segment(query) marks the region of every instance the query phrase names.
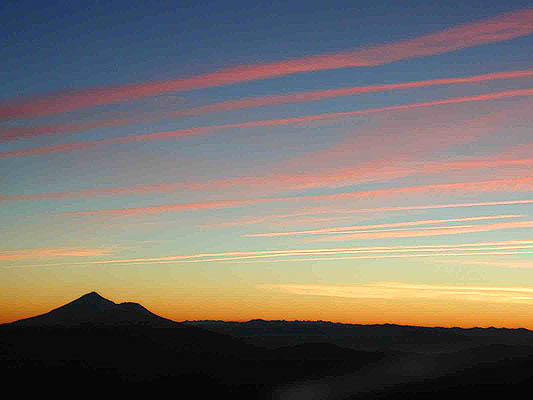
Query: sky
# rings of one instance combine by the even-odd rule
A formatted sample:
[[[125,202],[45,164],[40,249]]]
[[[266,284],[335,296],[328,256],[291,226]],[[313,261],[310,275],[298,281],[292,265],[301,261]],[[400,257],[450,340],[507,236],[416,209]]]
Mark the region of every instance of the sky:
[[[323,320],[351,323],[474,327],[533,327],[533,15],[529,1],[411,1],[408,7],[398,1],[168,1],[146,2],[24,1],[4,1],[0,6],[1,61],[0,138],[0,323],[44,313],[93,290],[114,302],[135,301],[172,320]]]

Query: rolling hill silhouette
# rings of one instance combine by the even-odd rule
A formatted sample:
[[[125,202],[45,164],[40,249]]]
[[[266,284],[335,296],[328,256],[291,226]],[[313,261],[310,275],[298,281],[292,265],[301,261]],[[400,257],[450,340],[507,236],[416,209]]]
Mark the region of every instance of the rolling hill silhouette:
[[[10,386],[37,395],[57,392],[59,383],[61,390],[75,387],[93,395],[101,395],[102,391],[123,396],[143,396],[166,395],[170,389],[177,395],[190,392],[197,398],[268,399],[288,400],[399,399],[448,398],[452,396],[463,398],[493,394],[508,395],[530,387],[533,382],[533,332],[525,330],[493,329],[426,328],[391,325],[362,325],[333,323],[322,321],[266,321],[258,319],[246,322],[202,321],[176,322],[156,315],[139,304],[130,302],[117,304],[93,292],[44,314],[0,326],[0,369],[8,390]]]

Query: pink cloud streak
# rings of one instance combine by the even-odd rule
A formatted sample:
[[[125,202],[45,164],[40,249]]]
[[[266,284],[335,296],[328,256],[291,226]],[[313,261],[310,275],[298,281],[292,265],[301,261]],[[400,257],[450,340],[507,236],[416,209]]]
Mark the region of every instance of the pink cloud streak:
[[[337,200],[349,199],[347,200],[366,199],[380,197],[391,197],[399,195],[422,193],[442,193],[458,191],[464,193],[502,192],[514,192],[531,191],[533,187],[533,178],[527,177],[523,178],[516,178],[446,184],[440,184],[413,186],[334,194],[310,195],[290,197],[277,197],[242,200],[226,200],[173,204],[147,207],[99,210],[73,212],[58,214],[65,216],[117,215],[131,215],[154,214],[172,211],[181,211],[205,209],[231,208],[264,203],[306,201]]]
[[[238,220],[208,225],[204,225],[205,228],[211,228],[237,226],[260,224],[271,220],[284,219],[295,217],[314,215],[333,214],[342,214],[344,219],[347,214],[370,213],[404,211],[417,210],[438,209],[451,208],[474,207],[481,207],[503,205],[509,205],[532,204],[533,200],[512,200],[510,201],[500,201],[469,203],[457,203],[443,204],[408,206],[369,208],[345,209],[313,208],[298,212],[281,214],[270,214],[266,216],[256,217],[249,217]]]
[[[216,112],[229,111],[260,106],[314,101],[344,96],[351,96],[359,94],[442,85],[473,83],[494,80],[511,79],[529,77],[533,76],[533,70],[517,70],[519,71],[501,72],[466,77],[437,79],[402,83],[371,85],[367,86],[303,92],[276,96],[254,97],[217,103],[184,110],[154,114],[141,117],[137,115],[129,118],[81,122],[58,125],[46,125],[26,127],[0,127],[0,140],[7,141],[39,136],[109,127],[129,125],[134,123],[149,122],[165,119]]]
[[[362,225],[355,225],[340,227],[318,229],[316,230],[310,230],[286,232],[274,232],[242,235],[245,237],[269,237],[286,236],[310,234],[333,234],[331,233],[343,234],[349,231],[363,229],[375,229],[423,225],[455,222],[476,221],[499,219],[516,218],[521,217],[521,215],[511,214],[505,214],[503,215],[492,216],[470,217],[447,219],[442,219],[424,220],[384,224]]]
[[[172,92],[178,92],[277,77],[297,73],[352,67],[365,67],[381,65],[415,57],[431,56],[469,47],[502,41],[533,33],[533,9],[529,8],[508,13],[474,23],[466,24],[416,38],[368,48],[330,54],[323,54],[293,59],[288,61],[241,65],[189,78],[165,81],[158,81],[79,90],[53,94],[12,102],[0,107],[0,119],[5,120],[66,112],[97,105],[122,102],[126,100]]]
[[[466,83],[473,83],[494,80],[520,78],[533,76],[533,70],[503,72],[479,75],[469,77],[438,79],[401,83],[371,85],[367,86],[304,92],[276,96],[256,97],[218,103],[170,113],[167,115],[178,116],[184,116],[241,109],[260,106],[292,103],[313,101],[345,96],[351,96],[359,94],[404,89],[443,85]]]
[[[485,224],[468,227],[457,227],[456,229],[424,230],[419,230],[396,232],[381,232],[363,233],[347,234],[316,239],[312,240],[318,242],[331,241],[376,239],[405,238],[450,235],[485,232],[497,230],[508,229],[529,228],[533,227],[533,221],[518,221],[516,222],[508,222]]]
[[[427,107],[482,101],[528,96],[533,95],[533,89],[520,89],[465,97],[453,98],[420,103],[415,103],[345,112],[329,113],[280,119],[255,121],[193,128],[129,136],[117,138],[49,146],[31,148],[4,152],[0,152],[0,159],[25,156],[77,150],[107,145],[158,140],[165,140],[204,134],[222,130],[289,125],[289,124],[311,122],[329,119],[333,119],[393,111],[403,111]]]
[[[65,257],[80,257],[103,256],[109,255],[114,250],[107,248],[81,248],[61,247],[59,248],[38,248],[32,249],[10,250],[0,250],[0,260],[12,260],[10,261],[29,259]]]
[[[5,202],[35,200],[62,200],[72,198],[84,198],[141,194],[173,192],[180,189],[199,190],[219,190],[230,187],[252,187],[257,186],[265,188],[274,185],[276,190],[289,189],[300,189],[333,185],[340,186],[349,182],[354,184],[363,181],[386,179],[414,174],[427,174],[441,172],[452,169],[461,169],[501,167],[510,166],[528,166],[533,165],[533,159],[517,160],[471,160],[437,163],[414,164],[407,167],[400,166],[382,171],[376,163],[371,163],[338,170],[334,169],[323,176],[308,174],[281,175],[275,174],[263,177],[254,176],[192,182],[139,185],[69,191],[0,196],[0,203]]]

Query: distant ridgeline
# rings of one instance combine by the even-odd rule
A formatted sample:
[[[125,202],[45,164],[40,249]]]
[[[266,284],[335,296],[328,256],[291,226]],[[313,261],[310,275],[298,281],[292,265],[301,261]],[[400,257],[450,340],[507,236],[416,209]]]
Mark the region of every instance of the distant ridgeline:
[[[488,328],[455,328],[405,326],[392,324],[372,325],[336,323],[325,321],[295,321],[254,319],[246,322],[233,322],[214,320],[184,321],[184,325],[200,327],[216,332],[243,338],[252,343],[260,344],[264,346],[275,346],[280,343],[293,344],[307,342],[318,342],[326,340],[348,347],[360,349],[366,348],[390,350],[391,349],[406,350],[413,346],[419,349],[423,348],[427,350],[443,348],[443,350],[468,347],[472,345],[488,344],[533,345],[533,332],[526,329]]]

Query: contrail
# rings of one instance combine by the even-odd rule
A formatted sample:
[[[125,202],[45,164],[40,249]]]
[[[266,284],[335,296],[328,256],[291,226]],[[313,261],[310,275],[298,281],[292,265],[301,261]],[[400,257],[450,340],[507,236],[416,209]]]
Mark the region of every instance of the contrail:
[[[533,178],[527,177],[523,178],[515,178],[445,184],[438,184],[402,187],[353,192],[315,195],[307,195],[291,197],[277,197],[236,200],[220,200],[188,203],[168,204],[155,206],[131,208],[106,209],[72,212],[57,214],[63,216],[80,216],[115,215],[119,216],[157,214],[162,212],[230,208],[266,203],[304,201],[337,200],[353,200],[369,198],[393,196],[414,193],[440,193],[459,190],[466,192],[486,192],[511,191],[515,192],[530,191],[533,187]]]
[[[216,125],[184,129],[122,137],[118,138],[39,147],[4,152],[0,152],[0,159],[12,157],[19,157],[83,149],[106,145],[137,142],[144,142],[154,140],[167,140],[202,135],[222,130],[277,126],[282,126],[296,123],[309,122],[377,113],[396,111],[403,111],[427,107],[483,101],[529,96],[533,95],[533,88],[507,91],[464,97],[453,98],[420,103],[416,103],[344,112],[328,113],[281,119],[264,120],[220,125]]]
[[[156,112],[146,115],[139,116],[138,113],[127,118],[121,118],[102,120],[93,120],[54,125],[40,125],[25,127],[16,127],[12,126],[0,127],[0,140],[6,141],[78,131],[120,126],[164,120],[180,117],[218,112],[223,112],[261,106],[307,102],[361,94],[441,85],[462,84],[496,80],[523,78],[533,76],[533,70],[516,70],[518,71],[500,72],[465,77],[437,79],[389,84],[381,84],[344,88],[301,92],[275,96],[260,96],[216,103],[183,110],[167,112]]]
[[[296,73],[353,67],[366,67],[382,65],[415,57],[431,56],[465,48],[503,41],[531,34],[533,30],[533,9],[529,8],[504,14],[478,22],[458,26],[438,32],[403,41],[366,48],[343,52],[317,55],[292,59],[287,61],[240,65],[189,78],[164,81],[158,81],[84,89],[63,92],[21,100],[14,100],[0,108],[0,120],[16,119],[60,113],[98,105],[123,102],[127,100],[167,93],[173,93],[278,77]]]

